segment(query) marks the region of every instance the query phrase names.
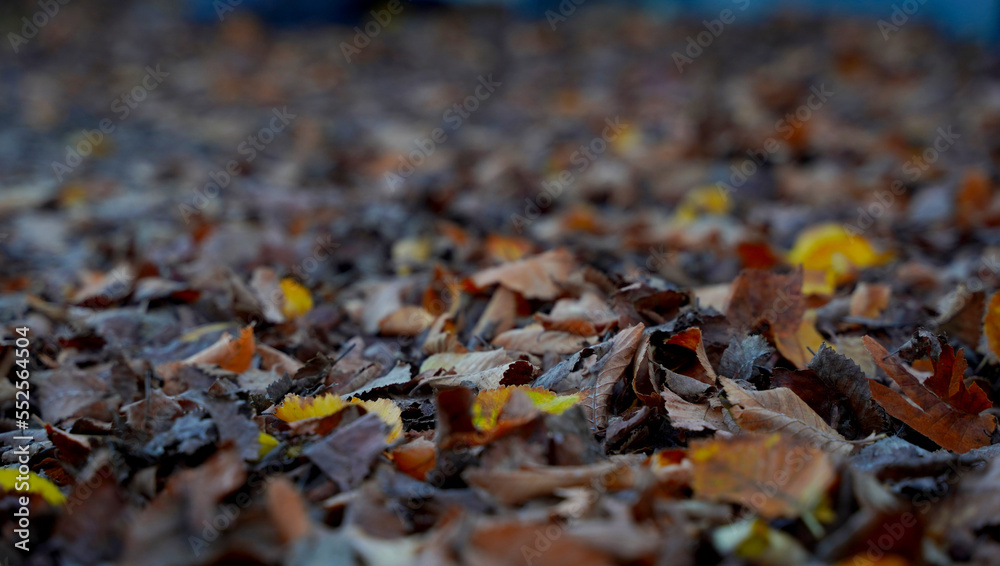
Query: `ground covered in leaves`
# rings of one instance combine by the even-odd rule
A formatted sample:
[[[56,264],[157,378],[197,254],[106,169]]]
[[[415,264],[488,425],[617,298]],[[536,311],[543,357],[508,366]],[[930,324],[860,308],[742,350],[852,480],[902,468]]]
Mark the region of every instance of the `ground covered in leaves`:
[[[2,550],[10,563],[389,565],[997,564],[1000,547],[1000,465],[997,424],[1000,335],[1000,204],[994,160],[1000,150],[1000,107],[995,60],[911,24],[886,40],[874,22],[776,22],[763,29],[732,27],[689,62],[674,56],[701,27],[659,23],[632,13],[583,10],[555,26],[488,13],[404,11],[357,53],[342,48],[356,36],[350,29],[272,30],[234,13],[212,28],[192,27],[149,6],[109,10],[70,5],[17,57],[3,59],[0,146],[0,319],[6,346],[0,356]],[[15,551],[17,439],[29,436],[31,552]],[[29,371],[31,426],[17,430],[19,372]],[[22,336],[30,342],[27,365],[14,353]],[[116,127],[96,139],[102,119]]]

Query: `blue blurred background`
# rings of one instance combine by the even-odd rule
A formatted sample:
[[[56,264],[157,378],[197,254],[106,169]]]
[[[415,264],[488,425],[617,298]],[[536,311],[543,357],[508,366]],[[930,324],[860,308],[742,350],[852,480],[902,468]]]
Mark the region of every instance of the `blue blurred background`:
[[[881,19],[891,23],[894,12],[898,20],[904,17],[934,25],[952,37],[995,43],[1000,35],[1000,3],[996,0],[710,0],[620,0],[613,4],[640,6],[654,16],[670,18],[714,18],[725,8],[732,8],[734,4],[749,5],[746,11],[751,17],[743,22],[789,13],[813,16],[832,15]],[[326,1],[318,0],[188,0],[191,18],[208,24],[219,19],[218,10],[234,9],[253,12],[269,23],[276,25],[296,25],[327,22],[356,23],[369,11],[386,3],[361,0]],[[547,10],[558,12],[560,4],[571,5],[583,10],[603,0],[399,0],[405,3],[430,7],[446,5],[469,5],[502,7],[523,18],[544,18]]]

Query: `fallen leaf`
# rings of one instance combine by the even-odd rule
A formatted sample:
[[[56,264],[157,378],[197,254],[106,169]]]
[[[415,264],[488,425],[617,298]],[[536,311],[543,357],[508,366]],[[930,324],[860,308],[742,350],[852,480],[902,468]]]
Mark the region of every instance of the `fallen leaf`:
[[[767,519],[786,517],[797,517],[813,513],[836,478],[834,467],[827,454],[818,447],[778,434],[741,436],[729,439],[718,439],[694,442],[688,451],[688,457],[694,465],[692,487],[697,497],[740,504]]]
[[[779,388],[763,391],[748,391],[742,388],[734,381],[719,377],[731,406],[730,410],[736,422],[744,429],[757,432],[779,432],[823,448],[828,451],[841,454],[849,454],[854,448],[789,388]]]
[[[576,266],[574,258],[568,250],[560,248],[538,255],[507,263],[478,272],[468,280],[475,289],[482,289],[495,284],[499,284],[529,299],[554,299],[563,293],[562,286]]]
[[[424,438],[420,437],[391,450],[388,455],[400,471],[420,481],[425,481],[427,474],[436,466],[436,448],[433,442]]]
[[[993,404],[979,385],[974,383],[969,388],[965,384],[965,372],[968,366],[964,356],[964,351],[960,349],[956,354],[951,346],[942,342],[941,351],[934,365],[934,373],[923,382],[924,386],[940,398],[953,407],[971,414],[978,414],[991,408]]]
[[[946,449],[961,453],[990,444],[992,434],[996,427],[996,417],[983,414],[971,414],[953,407],[925,387],[880,345],[873,339],[866,336],[864,340],[867,349],[876,362],[903,391],[904,396],[873,380],[869,382],[872,396],[889,414],[901,420],[925,436]]]
[[[204,350],[185,359],[181,363],[186,365],[207,364],[216,365],[222,369],[236,373],[241,373],[250,368],[256,348],[252,327],[246,327],[240,331],[239,337],[235,339],[226,332],[216,343]]]
[[[738,331],[750,332],[756,330],[766,321],[775,334],[794,334],[799,328],[805,308],[802,292],[802,270],[785,275],[759,270],[743,270],[733,283],[731,293],[726,310],[726,316]]]
[[[505,405],[515,391],[523,392],[535,408],[544,413],[558,415],[563,413],[581,400],[582,394],[560,395],[542,388],[523,386],[512,386],[482,391],[477,394],[473,406],[473,424],[480,430],[487,431],[496,426]]]
[[[431,355],[424,360],[418,372],[422,373],[438,369],[451,370],[458,374],[474,373],[508,364],[517,360],[503,349],[486,351],[461,353],[443,353]]]
[[[501,334],[495,338],[492,343],[512,351],[522,351],[540,355],[549,352],[560,354],[571,354],[597,341],[597,336],[581,336],[566,332],[546,330],[542,325],[533,324],[524,328],[510,330]]]
[[[877,319],[881,314],[889,305],[891,294],[891,288],[889,285],[879,284],[859,283],[855,289],[851,296],[849,311],[850,316],[871,319]]]
[[[820,381],[841,394],[849,410],[849,418],[857,420],[859,427],[858,437],[883,430],[885,419],[871,395],[866,376],[854,361],[823,344],[808,366]]]
[[[286,318],[290,320],[297,318],[306,314],[313,308],[313,301],[308,289],[293,279],[289,278],[283,278],[280,282],[280,286],[283,296],[281,307],[281,311]]]
[[[773,351],[765,338],[759,335],[750,335],[741,340],[734,338],[730,339],[729,345],[722,355],[719,365],[719,373],[735,380],[749,381],[754,374],[755,367],[766,362],[768,358],[772,355]]]
[[[342,490],[348,490],[354,487],[368,475],[375,461],[387,446],[386,440],[385,425],[379,417],[373,414],[365,415],[346,425],[338,428],[305,447],[302,452],[307,457],[329,478]]]
[[[713,407],[709,402],[693,403],[687,401],[668,389],[663,389],[661,393],[671,425],[675,428],[696,432],[706,430],[728,430],[725,421],[721,404]]]
[[[380,320],[378,324],[380,336],[416,336],[431,326],[435,319],[433,315],[422,307],[411,305],[403,305],[396,311]]]
[[[507,385],[525,384],[531,382],[536,373],[536,369],[530,362],[519,360],[476,372],[460,374],[430,375],[421,378],[420,383],[435,387],[464,387],[480,389],[494,389]]]
[[[23,475],[17,468],[0,468],[0,487],[8,494],[30,493],[39,495],[47,502],[52,505],[60,505],[66,502],[66,498],[57,486],[47,479],[35,473],[30,471]]]
[[[777,350],[797,368],[801,369],[805,368],[824,342],[824,337],[816,330],[815,325],[816,312],[810,309],[804,315],[797,329],[792,333],[775,333],[774,339]]]
[[[991,354],[996,358],[1000,359],[1000,290],[992,295],[988,304],[984,318],[983,325],[983,333],[986,338],[987,345]]]
[[[877,252],[867,239],[860,235],[850,233],[844,226],[838,223],[829,223],[811,227],[800,233],[792,249],[786,257],[791,265],[800,265],[805,269],[832,273],[837,284],[849,281],[856,270],[884,264],[892,258],[892,254]]]
[[[584,410],[589,422],[600,430],[607,426],[609,409],[608,404],[611,393],[616,383],[621,380],[629,366],[633,363],[634,355],[645,326],[640,323],[634,326],[624,329],[615,336],[612,348],[592,387],[587,391],[582,391],[585,397]]]
[[[390,443],[396,440],[402,432],[401,410],[391,399],[363,400],[355,398],[345,401],[336,395],[328,393],[315,397],[303,398],[296,395],[288,395],[275,412],[275,416],[287,422],[295,422],[313,418],[320,418],[333,415],[350,406],[354,405],[363,407],[365,411],[376,415],[391,429],[386,441]]]

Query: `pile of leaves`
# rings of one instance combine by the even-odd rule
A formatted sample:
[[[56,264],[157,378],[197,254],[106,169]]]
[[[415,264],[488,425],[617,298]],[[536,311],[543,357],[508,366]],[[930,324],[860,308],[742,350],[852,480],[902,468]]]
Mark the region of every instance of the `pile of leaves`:
[[[353,29],[274,31],[235,13],[210,30],[132,10],[89,13],[71,6],[24,58],[1,64],[26,94],[0,150],[32,153],[0,173],[0,318],[4,340],[0,374],[13,376],[15,328],[30,327],[31,429],[15,429],[13,382],[0,378],[0,507],[15,509],[13,437],[30,435],[32,553],[0,548],[13,563],[388,565],[879,564],[995,563],[1000,547],[1000,436],[1000,299],[996,240],[1000,201],[992,158],[1000,151],[990,59],[968,47],[952,51],[915,23],[886,44],[875,26],[836,21],[752,31],[735,28],[682,72],[674,73],[671,52],[690,29],[619,11],[582,12],[553,31],[546,23],[497,22],[497,14],[404,14],[351,64],[336,47]],[[71,176],[52,183],[49,158],[66,144],[53,132],[74,129],[73,104],[100,116],[108,99],[90,81],[119,85],[156,57],[174,74]],[[400,186],[386,180],[407,150],[490,72],[503,85]],[[218,193],[203,193],[244,139],[285,105],[296,121],[253,161],[243,159]],[[817,82],[836,93],[784,134],[773,120],[801,108]],[[768,138],[779,145],[736,186],[732,176]],[[16,525],[7,512],[0,521],[5,546]],[[621,132],[600,145],[601,131],[619,119]],[[605,148],[579,166],[581,144]],[[936,143],[952,124],[962,141]],[[110,49],[109,37],[142,47]]]

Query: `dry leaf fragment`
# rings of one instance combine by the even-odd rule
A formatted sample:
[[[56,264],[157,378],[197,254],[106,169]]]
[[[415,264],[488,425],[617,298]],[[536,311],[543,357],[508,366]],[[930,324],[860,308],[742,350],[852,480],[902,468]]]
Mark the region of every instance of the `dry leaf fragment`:
[[[498,366],[472,373],[439,375],[435,374],[422,377],[420,383],[438,388],[443,387],[465,387],[483,390],[494,389],[507,385],[515,385],[531,383],[537,372],[535,367],[529,362],[522,360],[518,360]]]
[[[434,316],[422,307],[413,305],[404,305],[396,311],[380,320],[378,324],[380,336],[416,336],[428,328],[435,320]]]
[[[527,299],[553,300],[563,293],[561,284],[565,282],[576,265],[574,258],[568,250],[561,248],[538,255],[504,264],[478,272],[469,279],[472,286],[478,290],[495,284],[499,284],[522,295]]]
[[[420,481],[424,481],[427,474],[436,466],[436,447],[433,442],[421,437],[419,437],[405,444],[394,448],[388,455],[400,471]]]
[[[891,289],[890,285],[880,284],[859,283],[852,294],[850,302],[849,311],[850,316],[872,319],[877,319],[886,308],[888,307],[891,295]]]
[[[881,431],[885,424],[883,415],[871,396],[866,376],[861,369],[853,360],[824,344],[810,363],[809,367],[820,381],[843,396],[845,404],[850,408],[850,420],[856,419],[860,427],[862,435]]]
[[[922,383],[935,394],[953,407],[971,414],[978,414],[991,408],[993,404],[979,385],[975,383],[968,387],[965,384],[965,372],[968,366],[964,356],[964,351],[960,349],[956,354],[951,345],[941,342],[941,351],[934,365],[934,373]]]
[[[472,331],[472,335],[481,337],[489,341],[494,337],[515,327],[518,313],[518,295],[505,287],[497,287],[486,307]]]
[[[608,305],[604,299],[592,292],[587,292],[578,299],[560,299],[548,314],[537,313],[533,317],[549,330],[558,330],[584,336],[591,336],[603,333],[618,320],[618,316]]]
[[[549,352],[562,355],[572,354],[597,341],[597,336],[581,336],[565,332],[547,330],[542,326],[535,323],[524,328],[510,330],[501,334],[495,338],[492,343],[508,350],[526,352],[541,355]]]
[[[723,416],[721,404],[714,406],[708,402],[698,403],[690,403],[667,388],[660,391],[671,425],[675,428],[695,432],[706,430],[728,430]]]
[[[204,364],[211,364],[216,365],[222,369],[236,373],[241,373],[250,368],[256,348],[252,327],[246,327],[240,331],[239,337],[234,339],[230,334],[226,333],[214,344],[208,348],[180,362],[187,365]]]
[[[261,368],[265,370],[274,372],[280,376],[287,373],[290,376],[294,376],[305,364],[281,351],[262,343],[256,345],[256,350],[261,358]]]
[[[848,455],[854,448],[789,388],[778,388],[765,391],[746,391],[735,382],[720,376],[728,400],[734,405],[729,409],[738,424],[744,429],[757,432],[780,432],[823,448],[828,451]]]
[[[824,338],[816,329],[815,324],[816,314],[815,310],[809,310],[804,315],[796,331],[792,333],[775,333],[774,339],[777,349],[783,356],[794,364],[796,368],[801,369],[805,368],[824,342]]]
[[[643,331],[645,327],[641,322],[634,326],[624,329],[615,336],[611,351],[597,377],[595,384],[589,390],[584,392],[585,398],[584,408],[589,422],[600,430],[607,426],[609,409],[608,404],[613,387],[625,374],[627,369],[631,365]]]
[[[889,414],[901,420],[925,436],[946,449],[961,453],[990,444],[992,434],[996,427],[996,417],[983,414],[972,414],[951,406],[922,384],[911,374],[879,344],[872,337],[865,336],[864,344],[876,362],[902,390],[905,396],[873,380],[869,382],[872,395]]]
[[[986,310],[983,323],[983,330],[990,353],[996,358],[1000,358],[1000,290],[992,295]]]
[[[453,370],[456,374],[465,374],[477,372],[508,364],[516,359],[504,350],[499,349],[489,351],[458,353],[440,353],[429,356],[421,365],[419,371],[421,373],[437,369]]]
[[[793,334],[800,326],[805,307],[802,291],[803,274],[801,269],[793,273],[785,275],[759,270],[742,270],[732,285],[732,289],[726,312],[727,317],[738,331],[750,332],[757,329],[766,321],[775,334]]]

